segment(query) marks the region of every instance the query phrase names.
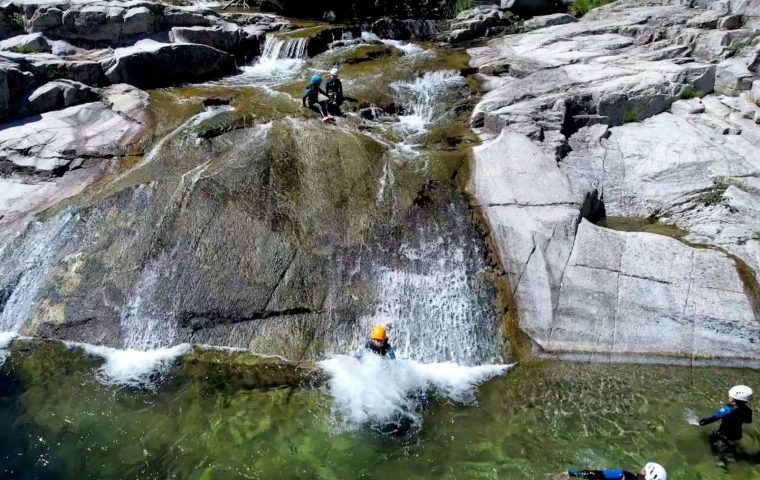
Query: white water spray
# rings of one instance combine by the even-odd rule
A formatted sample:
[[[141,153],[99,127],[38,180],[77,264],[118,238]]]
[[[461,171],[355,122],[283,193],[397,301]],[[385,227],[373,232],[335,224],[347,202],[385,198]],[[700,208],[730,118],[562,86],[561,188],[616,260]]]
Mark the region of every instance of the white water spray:
[[[474,401],[476,386],[509,370],[512,365],[484,365],[471,367],[461,366],[454,363],[438,363],[424,364],[409,360],[385,360],[375,355],[366,355],[361,361],[349,356],[336,356],[317,364],[331,376],[325,387],[334,400],[333,413],[346,428],[354,429],[366,424],[373,425],[399,424],[414,427],[420,427],[425,400],[430,395],[438,395],[455,402],[466,403]]]
[[[108,347],[72,342],[64,342],[68,348],[80,348],[90,355],[102,357],[106,362],[98,369],[97,379],[107,385],[123,386],[139,388],[154,388],[155,380],[167,374],[173,366],[179,357],[191,351],[191,346],[187,344],[181,344],[174,347],[143,351],[128,349],[121,350]]]
[[[442,96],[448,94],[458,94],[465,86],[464,79],[458,72],[451,70],[443,70],[427,73],[423,76],[410,81],[400,81],[391,83],[390,87],[396,94],[409,113],[399,117],[399,128],[408,133],[421,133],[427,130],[430,126],[438,121],[448,112],[440,106],[446,103],[440,101]]]
[[[383,39],[371,32],[363,31],[361,37],[364,41],[379,42],[397,49],[408,56],[416,56],[430,53],[434,56],[435,52],[431,50],[429,51],[424,49],[418,45],[410,42],[406,42],[398,40]]]
[[[0,368],[11,353],[8,349],[13,339],[17,337],[17,334],[13,332],[0,332]]]
[[[296,77],[300,74],[307,56],[308,38],[296,38],[284,39],[272,34],[268,34],[260,57],[253,65],[242,67],[243,73],[237,79],[247,83],[255,82],[260,85],[273,85],[284,83],[289,79]]]

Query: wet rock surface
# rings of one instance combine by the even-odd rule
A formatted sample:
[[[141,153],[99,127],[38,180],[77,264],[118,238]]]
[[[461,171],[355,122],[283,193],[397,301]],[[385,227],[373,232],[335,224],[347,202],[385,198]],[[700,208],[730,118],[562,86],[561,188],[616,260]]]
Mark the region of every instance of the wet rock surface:
[[[475,150],[471,189],[489,225],[493,244],[514,291],[513,309],[538,352],[601,360],[631,358],[755,365],[760,359],[757,277],[760,270],[760,218],[753,204],[760,204],[758,148],[760,129],[755,122],[759,106],[751,91],[758,74],[753,69],[757,2],[732,6],[710,4],[708,11],[663,1],[655,5],[624,0],[595,10],[576,22],[544,27],[490,41],[483,47],[470,49],[472,66],[477,68],[487,90],[471,120],[487,143]],[[652,219],[685,229],[684,243],[648,233],[615,232],[581,219],[589,210],[583,206],[591,193],[602,194],[606,215]],[[592,220],[605,225],[604,217]]]

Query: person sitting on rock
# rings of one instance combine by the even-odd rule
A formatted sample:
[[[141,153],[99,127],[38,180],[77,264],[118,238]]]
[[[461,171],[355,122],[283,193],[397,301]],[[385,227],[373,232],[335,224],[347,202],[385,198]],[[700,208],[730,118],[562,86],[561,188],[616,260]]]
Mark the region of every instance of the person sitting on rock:
[[[328,117],[329,115],[325,102],[319,100],[319,95],[320,93],[327,96],[326,92],[321,88],[322,78],[318,75],[312,76],[310,84],[306,88],[302,101],[302,105],[311,109],[318,113],[323,118]]]
[[[708,417],[692,423],[696,426],[704,426],[720,420],[721,424],[717,430],[711,433],[710,438],[711,449],[718,457],[718,463],[725,467],[728,461],[732,460],[736,449],[736,442],[743,437],[742,425],[752,423],[752,411],[747,404],[753,400],[753,391],[750,387],[743,385],[737,385],[728,390],[728,403]]]
[[[331,77],[327,82],[325,88],[329,101],[328,105],[330,114],[335,115],[341,115],[340,108],[343,103],[347,101],[351,101],[355,102],[358,100],[344,95],[342,83],[338,75],[338,68],[334,68],[330,71]]]
[[[370,341],[360,348],[356,355],[358,359],[362,358],[368,353],[373,353],[379,355],[384,358],[395,360],[395,352],[388,342],[385,329],[383,326],[378,325],[373,327],[370,336]]]
[[[595,480],[667,480],[667,473],[661,465],[653,462],[648,462],[642,469],[638,475],[621,469],[603,470],[570,470],[559,477],[565,480],[571,478],[581,478]]]

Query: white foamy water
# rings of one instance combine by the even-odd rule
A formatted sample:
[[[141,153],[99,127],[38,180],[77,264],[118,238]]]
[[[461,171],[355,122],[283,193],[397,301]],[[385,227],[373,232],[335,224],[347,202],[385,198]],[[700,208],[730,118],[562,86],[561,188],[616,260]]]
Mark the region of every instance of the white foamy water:
[[[45,222],[33,221],[16,237],[0,247],[0,253],[5,253],[6,249],[14,254],[15,262],[0,262],[0,279],[7,287],[12,286],[12,290],[0,314],[0,330],[4,331],[17,332],[28,318],[31,311],[37,303],[41,289],[50,272],[59,262],[59,247],[70,239],[69,232],[74,216],[67,210]],[[16,239],[26,238],[23,249],[16,246]]]
[[[181,344],[174,347],[143,351],[131,349],[122,349],[72,342],[64,342],[68,348],[80,348],[91,355],[102,357],[106,361],[98,370],[97,378],[104,384],[142,388],[153,388],[156,379],[166,375],[174,365],[177,358],[191,351],[191,344]]]
[[[389,85],[409,113],[399,116],[398,128],[409,133],[420,133],[424,131],[430,126],[440,120],[447,112],[446,107],[439,101],[443,95],[449,93],[455,93],[465,87],[464,79],[458,72],[451,70],[444,70],[440,71],[429,72],[413,80],[393,82]]]
[[[10,352],[8,349],[13,339],[17,337],[17,334],[13,332],[0,332],[0,366],[2,366],[10,354]]]
[[[429,52],[416,44],[398,40],[383,39],[371,32],[364,31],[361,35],[362,39],[369,41],[377,41],[390,46],[399,50],[405,54],[411,56],[425,54]],[[431,55],[435,53],[434,51],[430,51]]]
[[[478,385],[509,370],[513,365],[486,365],[467,367],[452,363],[436,363],[426,364],[404,359],[385,360],[375,355],[367,355],[360,361],[353,357],[340,355],[317,363],[331,376],[325,387],[334,400],[333,412],[342,424],[351,429],[364,425],[402,424],[419,426],[426,396],[438,395],[453,401],[465,403],[473,400]]]
[[[266,38],[260,58],[252,65],[242,67],[242,74],[224,81],[235,83],[254,83],[271,86],[281,84],[300,75],[307,56],[307,38],[300,38],[282,39],[270,33]]]

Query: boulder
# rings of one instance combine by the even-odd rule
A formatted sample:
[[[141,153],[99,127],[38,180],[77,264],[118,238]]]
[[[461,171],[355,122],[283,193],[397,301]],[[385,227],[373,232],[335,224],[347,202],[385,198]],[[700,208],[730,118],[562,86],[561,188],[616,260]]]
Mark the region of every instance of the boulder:
[[[459,43],[471,40],[485,36],[491,36],[497,33],[504,31],[505,27],[512,23],[510,18],[506,16],[495,7],[479,6],[462,12],[452,21],[448,37],[448,41],[452,43]]]
[[[32,73],[21,70],[17,64],[9,62],[0,61],[0,122],[16,115],[18,110],[16,103],[25,96],[26,91],[34,84],[35,79]]]
[[[169,34],[170,42],[175,43],[193,43],[206,45],[232,54],[242,61],[247,61],[260,54],[259,35],[250,33],[234,24],[229,24],[225,26],[220,25],[212,27],[174,27]]]
[[[722,62],[717,65],[716,73],[715,88],[716,93],[732,96],[736,96],[743,91],[751,90],[753,75],[742,60],[731,58]]]
[[[29,21],[28,31],[33,32],[45,32],[57,29],[63,25],[63,11],[57,8],[53,7],[48,8],[43,6],[37,9]]]
[[[721,12],[715,11],[706,11],[690,19],[686,22],[686,26],[691,28],[708,29],[716,29],[719,21],[725,15]]]
[[[65,11],[62,16],[62,26],[58,32],[61,37],[68,40],[94,42],[100,44],[114,44],[119,42],[125,9],[118,7],[106,5],[94,5],[80,4]]]
[[[548,330],[537,332],[533,338],[545,351],[578,352],[618,356],[622,351],[630,355],[677,357],[696,359],[724,358],[733,361],[757,360],[760,356],[760,346],[751,341],[760,335],[760,328],[734,261],[726,254],[715,250],[692,248],[676,240],[659,235],[644,233],[617,232],[598,227],[584,220],[579,226],[573,249],[564,272],[555,319]]]
[[[32,91],[27,97],[21,110],[22,115],[31,115],[38,114],[96,100],[99,98],[98,92],[84,84],[68,80],[56,80],[45,84]]]
[[[433,20],[415,19],[403,20],[387,17],[376,20],[369,29],[374,33],[382,38],[400,40],[427,40],[436,39],[440,22]]]
[[[532,30],[570,23],[573,23],[578,21],[577,17],[564,13],[558,13],[556,14],[537,16],[525,21],[523,24],[523,29],[527,31]]]
[[[760,105],[760,80],[756,80],[752,83],[751,94],[751,95],[754,101],[759,105]]]
[[[129,8],[124,15],[120,35],[120,39],[154,33],[156,29],[157,20],[152,11],[142,5],[141,7]]]
[[[43,53],[51,51],[51,46],[47,39],[40,33],[31,33],[33,34],[21,35],[0,41],[0,50],[13,51],[13,52],[26,54],[33,53]]]
[[[42,60],[34,60],[29,63],[29,69],[39,80],[44,81],[59,79],[66,79],[82,83],[89,86],[94,87],[101,85],[102,70],[99,62],[88,60],[40,59]]]
[[[560,2],[553,0],[500,0],[499,5],[501,10],[508,10],[521,16],[531,16],[551,14],[562,11],[566,11],[564,5]]]
[[[130,117],[119,114],[101,102],[92,102],[42,114],[39,119],[32,121],[25,120],[3,125],[0,129],[0,158],[20,168],[60,173],[71,167],[72,163],[86,157],[105,158],[120,154],[126,146],[130,145],[144,128],[144,124]],[[141,103],[143,111],[147,103],[147,94],[133,88],[129,94],[135,102]],[[119,95],[127,95],[122,88]]]
[[[234,57],[229,54],[208,46],[196,44],[166,44],[142,40],[131,47],[116,49],[113,56],[99,62],[109,83],[125,83],[141,88],[157,88],[182,83],[205,80],[213,77],[231,73],[236,70]]]
[[[743,20],[741,15],[728,15],[723,17],[718,21],[717,28],[724,30],[732,30],[737,29],[742,27]]]
[[[168,7],[163,13],[159,21],[161,29],[166,30],[170,30],[175,27],[211,26],[213,25],[217,18],[215,13],[208,11],[192,11],[183,9]]]

